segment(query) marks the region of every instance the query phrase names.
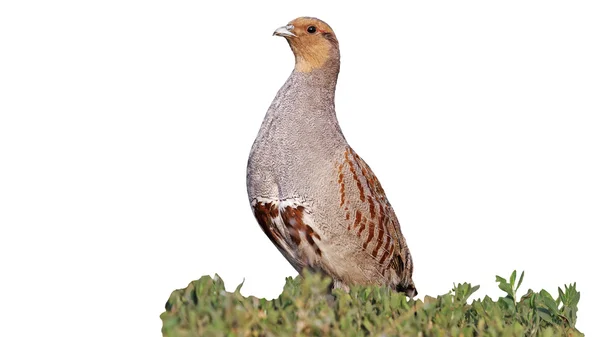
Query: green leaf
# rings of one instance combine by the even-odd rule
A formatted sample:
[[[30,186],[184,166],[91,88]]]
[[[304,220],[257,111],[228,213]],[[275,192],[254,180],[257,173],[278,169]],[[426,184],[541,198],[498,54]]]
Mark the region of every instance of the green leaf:
[[[570,301],[571,305],[577,305],[580,299],[580,292],[576,292],[575,294]]]
[[[516,279],[516,270],[514,270],[511,275],[510,278],[510,282],[511,288],[514,288],[515,283]]]
[[[524,271],[523,271],[520,276],[516,289],[517,290],[518,290],[522,283],[524,276]]]
[[[507,293],[507,294],[512,296],[512,289],[509,284],[505,283],[501,283],[498,285],[500,289]]]
[[[567,299],[565,294],[559,286],[558,288],[559,298],[562,302],[562,303],[566,305],[567,303]]]
[[[556,302],[548,292],[544,290],[543,289],[540,293],[542,296],[542,301],[551,312],[553,314],[558,314],[558,308]]]
[[[540,318],[549,323],[553,323],[553,320],[550,314],[543,308],[538,308],[537,314]]]
[[[234,292],[235,293],[239,294],[241,293],[241,289],[244,284],[245,280],[245,278],[244,278],[241,283],[237,286]]]
[[[465,297],[465,301],[467,299],[481,287],[478,285],[471,287]]]
[[[504,298],[500,298],[499,301],[500,302],[504,304],[506,309],[509,310],[514,309],[514,304],[513,300],[507,297],[502,297]]]

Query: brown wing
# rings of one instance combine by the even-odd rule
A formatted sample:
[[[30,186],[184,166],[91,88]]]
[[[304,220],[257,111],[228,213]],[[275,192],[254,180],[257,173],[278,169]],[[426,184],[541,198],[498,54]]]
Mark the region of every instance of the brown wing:
[[[347,222],[347,230],[353,232],[359,237],[362,244],[362,249],[368,253],[379,266],[380,272],[385,275],[387,271],[392,271],[397,276],[392,278],[398,280],[397,287],[399,291],[414,290],[414,285],[412,281],[412,259],[405,239],[402,234],[399,223],[392,207],[388,201],[382,186],[368,165],[349,146],[344,154],[344,161],[338,165],[338,183],[340,190],[340,206],[344,209]],[[348,196],[352,193],[353,197]]]

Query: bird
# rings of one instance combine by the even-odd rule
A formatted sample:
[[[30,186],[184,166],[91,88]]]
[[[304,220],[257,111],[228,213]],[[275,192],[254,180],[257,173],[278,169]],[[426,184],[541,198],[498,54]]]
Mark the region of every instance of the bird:
[[[247,169],[247,193],[252,211],[263,232],[299,273],[304,269],[328,275],[332,280],[332,288],[348,291],[354,285],[374,285],[388,287],[412,298],[418,294],[413,281],[413,260],[394,211],[379,181],[369,166],[348,144],[339,125],[335,109],[335,93],[340,66],[340,52],[338,40],[331,27],[322,20],[311,17],[299,17],[274,31],[273,35],[283,37],[288,43],[295,57],[294,69],[275,97],[267,111],[249,155]]]

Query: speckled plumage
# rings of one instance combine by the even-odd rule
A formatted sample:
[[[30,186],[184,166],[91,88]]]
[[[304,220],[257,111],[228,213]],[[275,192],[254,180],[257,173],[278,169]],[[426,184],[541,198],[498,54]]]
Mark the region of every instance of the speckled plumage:
[[[343,135],[336,118],[334,98],[340,62],[339,48],[336,36],[327,24],[315,18],[299,18],[274,33],[284,36],[290,44],[296,58],[296,67],[276,96],[268,110],[250,154],[247,171],[247,185],[250,202],[256,218],[264,232],[297,270],[307,268],[326,273],[334,279],[334,286],[346,289],[351,284],[376,284],[389,286],[413,296],[417,294],[412,279],[412,259],[396,217],[379,182],[366,163],[351,149]]]

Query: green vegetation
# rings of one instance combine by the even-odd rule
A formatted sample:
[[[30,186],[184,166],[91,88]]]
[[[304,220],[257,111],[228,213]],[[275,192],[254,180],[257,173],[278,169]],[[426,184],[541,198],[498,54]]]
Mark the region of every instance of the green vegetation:
[[[535,292],[530,290],[517,301],[516,293],[523,279],[523,273],[518,280],[516,270],[507,280],[499,276],[495,278],[506,295],[495,301],[488,297],[476,300],[469,304],[467,300],[479,287],[464,283],[455,285],[449,293],[435,297],[425,296],[424,300],[408,300],[403,294],[378,287],[354,287],[349,293],[339,290],[329,293],[329,279],[307,273],[305,277],[287,278],[282,294],[273,301],[240,295],[241,283],[233,293],[226,292],[222,281],[217,275],[213,278],[206,276],[189,284],[187,288],[173,291],[166,305],[167,311],[161,315],[163,335],[169,337],[220,336],[438,336],[584,336],[575,329],[577,306],[580,295],[575,284],[559,288],[559,295],[556,300],[546,291]]]

